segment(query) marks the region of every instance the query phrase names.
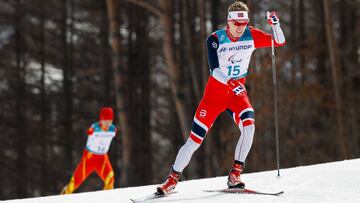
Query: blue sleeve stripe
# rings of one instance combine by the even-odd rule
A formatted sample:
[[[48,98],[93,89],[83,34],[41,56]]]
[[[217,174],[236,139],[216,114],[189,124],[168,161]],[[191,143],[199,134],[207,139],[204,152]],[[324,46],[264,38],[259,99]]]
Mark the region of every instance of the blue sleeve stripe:
[[[205,137],[206,132],[207,131],[195,122],[194,121],[192,125],[192,129],[191,131],[197,135],[203,138]]]
[[[246,118],[250,118],[254,119],[255,117],[254,111],[246,111],[248,112],[244,112],[240,117],[241,120],[248,119]]]

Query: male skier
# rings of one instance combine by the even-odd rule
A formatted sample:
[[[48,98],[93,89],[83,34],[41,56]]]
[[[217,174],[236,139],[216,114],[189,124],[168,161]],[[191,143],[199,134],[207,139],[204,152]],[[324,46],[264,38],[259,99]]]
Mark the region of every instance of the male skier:
[[[255,123],[254,110],[250,102],[244,85],[248,71],[251,56],[254,50],[258,48],[271,47],[273,37],[275,46],[281,46],[285,45],[285,38],[280,27],[279,19],[275,12],[271,12],[268,18],[268,22],[272,27],[273,34],[271,35],[248,25],[249,20],[248,15],[249,10],[245,3],[237,0],[228,8],[227,28],[216,31],[209,36],[206,40],[207,44],[208,60],[211,74],[209,78],[201,101],[197,109],[193,120],[191,132],[187,141],[180,149],[166,181],[157,188],[157,194],[165,194],[170,192],[174,189],[178,182],[181,174],[184,169],[189,163],[193,153],[199,148],[207,132],[208,132],[216,118],[221,112],[226,111],[230,114],[240,130],[241,134],[235,150],[234,159],[228,177],[227,184],[229,188],[244,188],[246,184],[241,181],[240,176],[244,168],[244,163],[252,145],[255,129]]]
[[[114,115],[112,108],[108,107],[101,108],[99,122],[94,123],[87,131],[88,136],[86,146],[83,153],[82,157],[70,181],[63,189],[61,194],[68,194],[73,193],[92,172],[95,171],[103,181],[104,185],[103,189],[114,189],[114,173],[107,153],[109,149],[112,139],[116,136],[116,127],[112,124]]]

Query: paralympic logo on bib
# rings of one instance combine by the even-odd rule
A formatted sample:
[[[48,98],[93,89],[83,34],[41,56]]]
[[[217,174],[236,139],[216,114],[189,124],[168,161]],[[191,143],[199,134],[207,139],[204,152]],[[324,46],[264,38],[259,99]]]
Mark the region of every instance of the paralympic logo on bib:
[[[238,60],[234,59],[235,57],[235,55],[231,55],[233,56],[229,57],[228,61],[232,63],[232,64],[239,63],[243,60],[242,59]]]

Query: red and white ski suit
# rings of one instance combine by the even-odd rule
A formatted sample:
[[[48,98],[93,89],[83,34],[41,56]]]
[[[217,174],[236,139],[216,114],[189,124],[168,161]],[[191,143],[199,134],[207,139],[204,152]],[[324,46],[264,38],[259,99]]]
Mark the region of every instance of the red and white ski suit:
[[[238,126],[241,132],[241,136],[236,147],[234,159],[244,163],[252,144],[255,128],[255,120],[253,108],[246,93],[239,96],[235,95],[227,85],[228,79],[238,80],[244,85],[247,76],[250,60],[252,54],[255,49],[260,48],[271,47],[272,36],[269,34],[248,25],[240,38],[233,38],[227,29],[218,30],[210,35],[207,39],[208,60],[211,74],[208,80],[202,99],[199,104],[195,114],[189,138],[179,151],[173,166],[174,171],[182,172],[189,162],[194,151],[199,147],[216,118],[221,112],[226,111],[231,115],[234,121]],[[285,44],[285,39],[279,26],[273,34],[277,35],[274,42],[274,46],[281,46]],[[276,39],[281,39],[278,43]]]
[[[116,129],[114,125],[111,125],[107,131],[104,131],[101,126],[101,123],[94,123],[88,130],[88,137],[85,149],[84,149],[82,157],[69,183],[65,188],[63,192],[64,194],[68,194],[74,192],[86,179],[91,173],[95,171],[97,173],[104,183],[103,189],[114,189],[114,172],[107,153],[109,149],[112,140],[116,134]]]

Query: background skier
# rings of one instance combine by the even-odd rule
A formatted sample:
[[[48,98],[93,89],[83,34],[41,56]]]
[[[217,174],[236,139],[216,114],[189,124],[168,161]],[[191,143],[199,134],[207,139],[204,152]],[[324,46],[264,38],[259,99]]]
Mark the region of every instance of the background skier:
[[[64,194],[68,194],[74,192],[90,174],[94,171],[97,173],[104,183],[103,189],[114,189],[114,172],[107,153],[109,149],[112,140],[116,134],[116,127],[112,124],[113,120],[113,112],[112,108],[108,107],[103,107],[100,112],[100,121],[93,124],[91,126],[87,131],[88,137],[86,145],[81,159],[70,181],[63,189],[61,193]]]

